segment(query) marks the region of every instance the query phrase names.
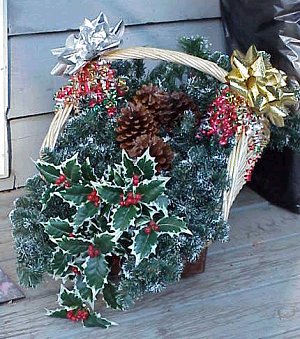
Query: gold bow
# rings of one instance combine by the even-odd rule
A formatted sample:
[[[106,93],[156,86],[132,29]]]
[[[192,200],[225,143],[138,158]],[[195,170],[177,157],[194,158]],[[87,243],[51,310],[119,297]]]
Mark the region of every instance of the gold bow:
[[[232,71],[228,74],[226,78],[232,89],[245,98],[248,105],[254,109],[258,115],[265,115],[274,124],[280,127],[284,126],[284,117],[288,114],[284,106],[294,103],[296,99],[293,92],[289,91],[286,86],[287,77],[285,73],[273,67],[261,51],[259,53],[254,45],[250,47],[245,55],[239,51],[235,50],[231,57]]]

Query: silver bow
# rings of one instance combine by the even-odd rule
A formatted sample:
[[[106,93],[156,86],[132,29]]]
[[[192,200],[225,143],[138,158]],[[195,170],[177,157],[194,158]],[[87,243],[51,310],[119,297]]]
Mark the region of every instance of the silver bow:
[[[121,42],[121,38],[124,32],[124,24],[122,20],[114,27],[110,28],[106,16],[101,12],[98,17],[91,21],[89,19],[85,19],[83,23],[79,28],[79,34],[71,34],[66,40],[65,47],[57,48],[51,50],[52,54],[58,57],[58,62],[51,72],[52,75],[71,75],[75,73],[88,62],[106,51],[119,46]]]

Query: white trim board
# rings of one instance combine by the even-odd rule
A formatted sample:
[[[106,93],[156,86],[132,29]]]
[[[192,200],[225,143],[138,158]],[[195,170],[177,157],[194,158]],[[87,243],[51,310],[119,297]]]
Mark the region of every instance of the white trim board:
[[[7,0],[0,0],[0,178],[4,178],[8,177],[9,173],[8,141],[7,136],[7,123],[6,116],[8,105],[8,68],[7,45]]]

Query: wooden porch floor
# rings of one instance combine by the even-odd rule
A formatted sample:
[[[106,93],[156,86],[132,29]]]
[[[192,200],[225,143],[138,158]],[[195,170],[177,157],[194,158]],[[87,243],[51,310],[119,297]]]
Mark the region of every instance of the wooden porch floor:
[[[300,338],[300,216],[268,204],[249,190],[245,190],[240,196],[231,214],[230,220],[232,225],[231,242],[224,244],[215,244],[209,248],[206,273],[185,279],[179,283],[169,287],[164,293],[147,296],[132,309],[125,312],[103,310],[105,315],[120,325],[107,330],[95,329],[84,329],[79,325],[45,316],[44,308],[55,308],[56,294],[58,284],[50,280],[35,290],[24,290],[27,298],[20,301],[0,306],[0,338],[81,338],[96,337],[141,339],[148,338],[178,339],[201,338]],[[21,192],[0,193],[0,266],[13,280],[17,281],[15,270],[15,255],[13,249],[8,214],[12,207],[12,202]]]

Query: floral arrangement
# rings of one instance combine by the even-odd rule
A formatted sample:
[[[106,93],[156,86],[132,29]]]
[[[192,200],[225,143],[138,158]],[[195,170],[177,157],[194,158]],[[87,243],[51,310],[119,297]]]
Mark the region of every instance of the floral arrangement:
[[[232,59],[232,69],[227,78],[227,83],[222,84],[209,75],[183,66],[163,62],[147,75],[142,61],[107,62],[96,58],[108,48],[119,45],[118,39],[122,33],[122,22],[110,30],[105,16],[101,15],[87,26],[103,26],[107,35],[99,43],[88,61],[77,58],[87,33],[96,34],[99,30],[87,30],[81,27],[79,36],[75,39],[72,53],[64,54],[64,49],[54,50],[60,61],[53,71],[71,75],[68,85],[58,91],[55,96],[57,115],[68,105],[73,107],[71,116],[61,132],[53,148],[45,148],[36,163],[39,174],[27,182],[28,195],[17,200],[11,218],[18,257],[18,272],[21,282],[27,286],[37,286],[46,271],[62,282],[58,299],[59,309],[47,312],[50,316],[80,321],[86,326],[108,327],[115,324],[101,315],[95,307],[95,301],[101,296],[109,308],[125,309],[145,293],[160,291],[170,283],[179,280],[187,262],[194,262],[209,243],[216,240],[227,241],[229,228],[224,210],[224,195],[232,185],[228,164],[241,136],[246,136],[244,148],[250,155],[242,179],[250,181],[253,168],[269,140],[269,122],[283,126],[283,118],[288,112],[285,106],[294,96],[286,87],[286,77],[271,66],[267,55],[252,47],[245,56],[237,52]],[[229,58],[221,53],[209,51],[207,40],[198,37],[181,39],[181,44],[187,52],[214,62],[226,69],[230,69]],[[65,54],[74,57],[64,64]]]

